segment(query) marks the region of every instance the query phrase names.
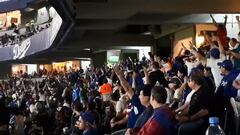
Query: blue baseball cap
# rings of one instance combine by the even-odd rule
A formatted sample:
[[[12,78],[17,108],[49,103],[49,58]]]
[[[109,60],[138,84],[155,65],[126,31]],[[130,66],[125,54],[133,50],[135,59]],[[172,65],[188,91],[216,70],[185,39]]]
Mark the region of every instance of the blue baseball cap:
[[[94,126],[95,122],[94,115],[91,113],[93,112],[87,111],[85,112],[82,114],[81,113],[81,117],[84,121],[92,126]]]
[[[229,71],[233,69],[233,65],[231,60],[225,60],[222,62],[217,63],[217,65],[224,68]]]
[[[218,48],[212,48],[210,51],[210,56],[216,59],[219,59],[220,57],[220,52]]]

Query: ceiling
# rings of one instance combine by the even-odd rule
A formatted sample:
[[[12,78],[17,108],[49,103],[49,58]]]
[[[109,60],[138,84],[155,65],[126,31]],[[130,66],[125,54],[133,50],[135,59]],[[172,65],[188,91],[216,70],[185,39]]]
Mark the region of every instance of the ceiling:
[[[240,4],[239,0],[220,0],[216,1],[202,0],[201,1],[187,0],[115,0],[54,0],[58,2],[64,1],[64,7],[67,8],[72,18],[72,23],[74,23],[74,27],[59,46],[48,51],[31,57],[32,58],[27,57],[19,62],[33,62],[41,63],[59,60],[77,58],[83,57],[84,58],[92,56],[96,51],[109,48],[112,46],[144,46],[153,44],[155,40],[155,35],[159,35],[163,36],[170,33],[162,33],[161,29],[172,27],[177,31],[185,28],[191,26],[196,23],[209,23],[209,13],[240,13]],[[149,31],[153,33],[153,35],[145,35],[142,33]],[[86,48],[90,48],[90,51],[82,50]]]

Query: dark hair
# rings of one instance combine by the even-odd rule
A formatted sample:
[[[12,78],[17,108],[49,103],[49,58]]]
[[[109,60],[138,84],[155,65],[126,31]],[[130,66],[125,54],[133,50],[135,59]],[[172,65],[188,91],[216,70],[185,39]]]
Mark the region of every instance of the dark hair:
[[[237,43],[237,39],[235,38],[231,38],[232,42]]]
[[[158,69],[159,67],[159,63],[157,62],[153,62],[153,68]]]
[[[201,56],[206,57],[206,55],[203,50],[204,49],[199,48],[197,51]]]
[[[120,91],[122,94],[126,94],[126,91],[122,88],[121,87]]]
[[[151,94],[152,85],[148,84],[143,86],[140,88],[140,91],[143,91],[143,95],[145,96],[149,96],[150,98]]]
[[[198,64],[196,68],[197,68],[203,72],[204,70],[204,66],[202,64]]]
[[[119,101],[120,96],[118,92],[113,92],[115,93],[111,94],[111,99],[114,101]]]
[[[168,60],[165,56],[162,60],[165,62],[168,62]]]
[[[183,77],[187,76],[187,70],[183,68],[181,68],[177,70],[179,72],[183,74]]]
[[[87,106],[88,110],[95,110],[96,108],[96,103],[94,102],[88,102]]]
[[[152,89],[151,94],[152,98],[158,102],[158,103],[165,104],[166,102],[167,96],[167,92],[165,88],[161,86],[154,86]]]
[[[191,52],[189,50],[185,50],[184,53],[184,55],[190,55]]]
[[[205,70],[209,72],[211,72],[211,67],[205,67]]]
[[[103,81],[104,85],[106,83],[108,83],[108,81],[104,76]]]
[[[193,68],[193,69],[190,74],[189,77],[190,80],[195,82],[195,83],[199,85],[203,85],[205,81],[204,76],[204,75],[203,71],[199,70],[200,69]]]
[[[193,75],[204,76],[203,70],[200,69],[196,67],[194,68],[192,68],[191,73],[190,71],[189,77]]]
[[[219,46],[219,45],[217,41],[213,41],[213,44],[217,46]]]
[[[191,75],[190,78],[192,82],[193,80],[196,84],[200,85],[203,85],[204,83],[204,77],[197,75]]]
[[[83,105],[79,102],[75,102],[73,105],[75,110],[79,112],[83,111]]]

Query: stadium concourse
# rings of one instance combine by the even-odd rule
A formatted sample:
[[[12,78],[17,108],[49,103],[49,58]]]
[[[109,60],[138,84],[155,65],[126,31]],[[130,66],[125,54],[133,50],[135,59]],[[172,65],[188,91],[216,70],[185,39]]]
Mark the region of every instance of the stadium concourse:
[[[240,113],[240,25],[239,14],[230,14],[240,12],[238,0],[232,2],[225,0],[215,2],[199,1],[182,3],[176,0],[163,2],[151,0],[147,2],[143,0],[133,1],[124,0],[120,1],[116,0],[24,0],[16,1],[0,0],[0,59],[1,63],[0,72],[0,135],[127,135],[204,135],[209,125],[209,117],[219,117],[220,125],[226,135],[240,135]]]

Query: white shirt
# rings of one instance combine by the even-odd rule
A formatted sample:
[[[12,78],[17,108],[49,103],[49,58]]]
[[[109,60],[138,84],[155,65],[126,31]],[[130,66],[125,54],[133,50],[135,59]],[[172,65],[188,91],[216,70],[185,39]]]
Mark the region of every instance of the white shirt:
[[[233,48],[229,43],[229,50],[234,50],[238,48],[239,44],[237,43]]]
[[[46,98],[44,94],[39,94],[39,101],[41,101],[45,102],[46,100]]]
[[[197,67],[198,64],[200,64],[199,61],[195,62],[191,62],[185,61],[185,65],[187,66],[188,74],[189,75],[192,69],[193,68]]]
[[[191,90],[191,92],[187,95],[186,99],[185,104],[189,104],[191,100],[192,95],[196,92],[195,90]]]
[[[212,75],[213,73],[214,80],[216,87],[217,88],[220,84],[221,81],[223,77],[220,72],[219,66],[216,64],[223,61],[227,58],[222,54],[220,54],[220,58],[218,59],[211,58],[207,59],[207,66],[210,67],[211,67]]]
[[[117,101],[116,105],[116,109],[115,107],[116,110],[116,113],[119,113],[123,111],[127,106],[127,99],[123,94],[119,99],[119,101]]]

